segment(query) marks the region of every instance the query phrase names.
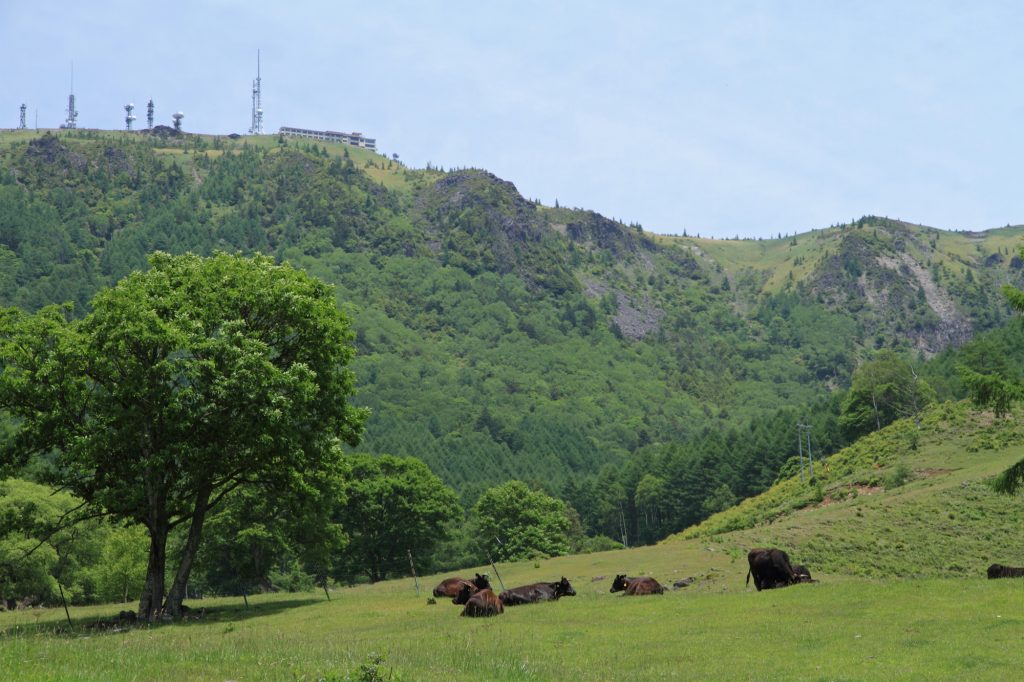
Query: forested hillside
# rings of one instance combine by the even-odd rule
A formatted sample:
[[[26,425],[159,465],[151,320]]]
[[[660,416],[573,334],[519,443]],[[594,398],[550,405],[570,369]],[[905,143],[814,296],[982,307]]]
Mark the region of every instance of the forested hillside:
[[[582,209],[543,206],[520,195],[513,184],[481,170],[413,170],[358,148],[310,145],[275,137],[229,138],[70,131],[58,134],[5,133],[0,138],[0,303],[30,311],[69,300],[81,316],[95,292],[145,265],[151,251],[210,253],[217,251],[271,254],[335,285],[338,304],[351,314],[356,334],[357,403],[373,410],[360,451],[420,458],[471,505],[485,488],[516,478],[570,502],[587,532],[648,543],[767,488],[797,453],[796,420],[810,420],[815,452],[832,452],[852,437],[841,426],[844,393],[859,365],[887,349],[911,366],[1001,324],[1010,316],[997,287],[1021,281],[1022,261],[1014,255],[1021,227],[978,233],[948,233],[883,218],[865,217],[846,225],[768,240],[722,240],[658,236]],[[926,375],[938,398],[959,395],[951,362]]]

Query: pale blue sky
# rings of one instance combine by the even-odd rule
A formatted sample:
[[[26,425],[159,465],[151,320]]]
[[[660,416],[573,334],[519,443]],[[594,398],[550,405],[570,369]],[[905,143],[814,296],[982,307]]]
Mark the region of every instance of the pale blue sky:
[[[983,229],[1024,222],[1024,195],[1017,172],[1024,154],[1024,3],[1014,2],[375,2],[246,2],[230,0],[163,2],[0,0],[0,127],[16,127],[20,103],[28,104],[28,125],[53,128],[63,121],[73,60],[80,127],[123,128],[124,104],[132,100],[144,127],[146,100],[155,99],[159,124],[181,109],[187,130],[209,133],[247,132],[257,49],[261,49],[265,127],[269,133],[284,125],[363,132],[413,166],[483,167],[512,182],[529,198],[593,209],[655,232],[773,237],[876,213],[946,229]]]

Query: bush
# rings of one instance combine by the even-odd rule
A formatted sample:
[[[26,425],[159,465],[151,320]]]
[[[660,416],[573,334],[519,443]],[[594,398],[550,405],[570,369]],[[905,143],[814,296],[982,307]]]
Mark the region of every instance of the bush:
[[[899,462],[883,480],[884,488],[891,489],[897,488],[905,484],[911,478],[911,471],[904,462]]]

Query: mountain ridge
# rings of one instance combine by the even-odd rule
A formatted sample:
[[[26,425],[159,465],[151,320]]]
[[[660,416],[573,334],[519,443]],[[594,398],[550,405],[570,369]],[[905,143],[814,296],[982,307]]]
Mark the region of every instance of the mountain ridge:
[[[361,403],[373,409],[364,450],[420,457],[470,503],[485,486],[515,477],[574,499],[588,531],[613,535],[625,516],[631,536],[649,540],[700,518],[722,501],[763,490],[797,449],[791,433],[797,411],[810,415],[818,448],[834,449],[843,443],[834,419],[836,397],[860,363],[885,347],[918,362],[1010,318],[997,288],[1021,280],[1020,258],[1010,255],[1023,233],[1020,227],[968,234],[944,232],[878,217],[774,240],[716,240],[655,235],[586,210],[542,206],[523,197],[512,183],[481,170],[413,170],[365,150],[337,145],[298,144],[269,136],[236,140],[207,136],[158,139],[122,133],[69,131],[54,135],[0,134],[0,255],[0,304],[32,309],[69,299],[84,311],[92,294],[144,264],[152,250],[263,252],[307,270],[335,286],[338,302],[353,315]],[[645,525],[640,484],[646,473],[664,481],[698,461],[712,472],[672,505],[668,519]]]

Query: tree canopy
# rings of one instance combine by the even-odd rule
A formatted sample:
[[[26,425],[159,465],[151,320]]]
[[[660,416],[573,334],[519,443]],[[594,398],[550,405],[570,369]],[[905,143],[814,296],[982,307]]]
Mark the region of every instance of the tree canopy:
[[[267,257],[171,255],[157,252],[150,257],[150,270],[133,273],[92,300],[92,311],[81,320],[71,320],[66,307],[49,306],[32,315],[10,308],[0,316],[0,405],[20,422],[4,451],[4,462],[19,465],[34,455],[48,458],[40,477],[77,495],[86,503],[83,512],[144,524],[151,538],[147,574],[139,612],[150,619],[163,610],[177,615],[208,511],[242,485],[301,490],[310,478],[340,465],[342,443],[357,445],[367,413],[348,404],[354,381],[348,366],[354,354],[348,320],[337,308],[331,286]],[[170,591],[165,586],[168,533],[177,526],[188,527],[187,538]]]
[[[571,541],[572,521],[568,506],[562,501],[537,490],[531,490],[524,482],[513,480],[487,490],[478,500],[473,510],[479,541],[489,547],[497,546],[496,553],[498,557],[510,561],[532,558],[536,556],[556,556],[568,553]]]
[[[409,567],[408,554],[425,560],[436,544],[447,537],[451,527],[462,520],[463,513],[456,494],[422,462],[412,457],[401,458],[388,455],[376,456],[360,454],[346,457],[342,470],[340,518],[350,538],[337,572],[338,577],[348,578],[361,573],[375,582],[397,573],[404,573]]]

